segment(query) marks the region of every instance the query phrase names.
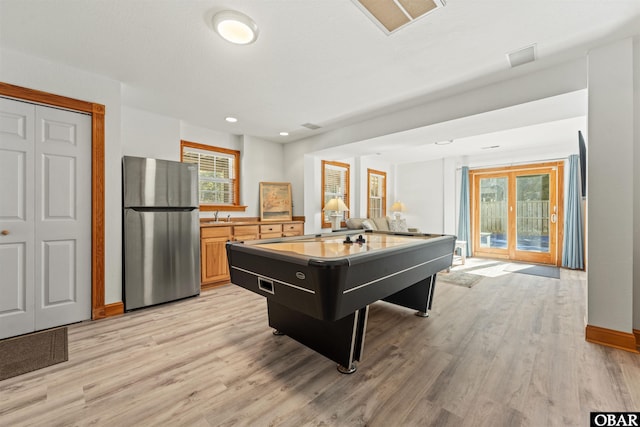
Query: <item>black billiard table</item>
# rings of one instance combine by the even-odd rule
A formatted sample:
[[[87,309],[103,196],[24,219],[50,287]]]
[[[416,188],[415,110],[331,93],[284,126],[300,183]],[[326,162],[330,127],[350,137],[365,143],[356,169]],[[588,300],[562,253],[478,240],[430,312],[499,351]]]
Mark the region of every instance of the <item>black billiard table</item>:
[[[338,363],[338,371],[349,374],[356,370],[356,361],[361,361],[363,350],[369,304],[382,300],[415,310],[417,315],[427,317],[432,304],[437,273],[451,266],[456,236],[410,233],[372,232],[356,231],[241,242],[229,242],[226,247],[232,283],[266,297],[268,310],[269,324],[277,335],[286,335]]]

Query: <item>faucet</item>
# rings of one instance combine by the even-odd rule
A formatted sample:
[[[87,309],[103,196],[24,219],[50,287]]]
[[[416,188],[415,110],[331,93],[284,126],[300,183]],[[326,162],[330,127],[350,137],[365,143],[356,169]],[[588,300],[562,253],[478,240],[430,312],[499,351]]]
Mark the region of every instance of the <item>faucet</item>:
[[[230,218],[231,216],[229,213],[227,216],[227,222],[230,222]]]
[[[215,223],[216,222],[218,222],[218,217],[219,211],[215,211],[214,216]]]

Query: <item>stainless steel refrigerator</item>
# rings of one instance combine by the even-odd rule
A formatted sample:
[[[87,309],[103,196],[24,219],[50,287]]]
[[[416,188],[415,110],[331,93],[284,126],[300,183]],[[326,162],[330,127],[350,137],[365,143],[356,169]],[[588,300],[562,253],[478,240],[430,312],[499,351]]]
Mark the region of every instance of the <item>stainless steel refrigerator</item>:
[[[200,294],[199,208],[197,166],[193,164],[162,160],[125,156],[123,162],[123,284],[124,306],[126,311]]]

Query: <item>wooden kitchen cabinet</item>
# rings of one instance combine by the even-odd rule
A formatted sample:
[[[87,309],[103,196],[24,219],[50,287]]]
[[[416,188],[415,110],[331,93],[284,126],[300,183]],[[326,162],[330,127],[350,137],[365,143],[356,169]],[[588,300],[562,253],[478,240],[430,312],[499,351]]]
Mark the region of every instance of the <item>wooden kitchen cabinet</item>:
[[[304,221],[272,222],[266,223],[257,221],[253,222],[247,221],[237,225],[232,222],[226,223],[212,223],[202,222],[201,227],[201,287],[204,289],[227,283],[230,279],[226,251],[226,242],[231,241],[238,241],[295,236],[304,235]]]
[[[231,239],[232,233],[232,227],[211,227],[209,228],[201,228],[201,284],[204,285],[220,282],[225,282],[229,280],[229,272],[226,251],[226,243]]]
[[[260,234],[258,225],[243,225],[239,226],[233,226],[233,237],[234,241],[254,240],[259,238]]]
[[[283,231],[283,237],[297,236],[305,234],[304,233],[304,224],[302,223],[288,223],[282,225]]]

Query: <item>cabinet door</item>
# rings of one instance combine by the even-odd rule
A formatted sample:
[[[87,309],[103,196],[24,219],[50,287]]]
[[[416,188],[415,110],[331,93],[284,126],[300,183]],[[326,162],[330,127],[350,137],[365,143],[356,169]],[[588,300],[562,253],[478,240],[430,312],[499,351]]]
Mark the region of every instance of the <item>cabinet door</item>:
[[[212,238],[205,238],[201,239],[201,272],[203,284],[224,281],[230,279],[226,251],[226,247],[227,237],[214,237]]]

